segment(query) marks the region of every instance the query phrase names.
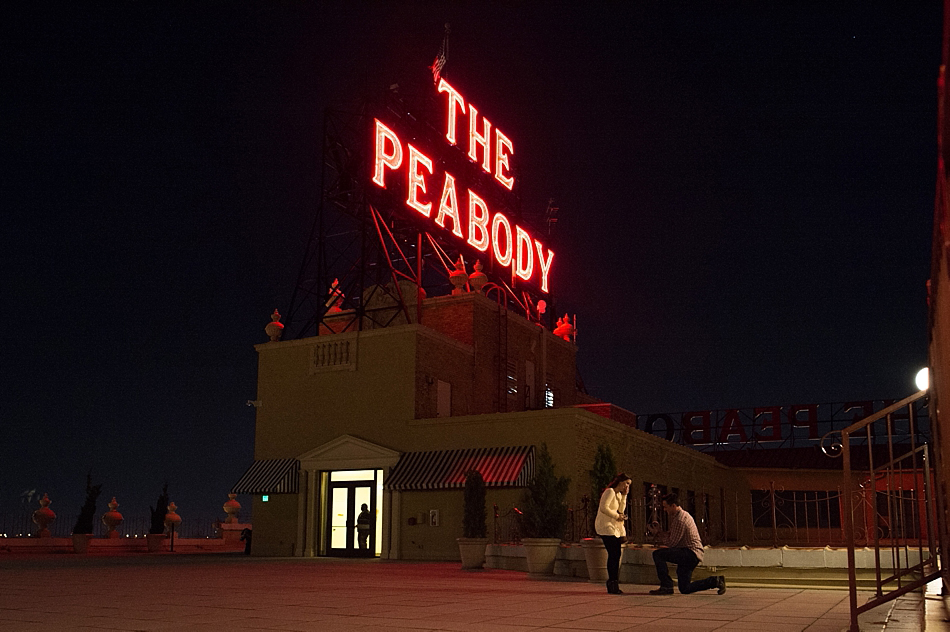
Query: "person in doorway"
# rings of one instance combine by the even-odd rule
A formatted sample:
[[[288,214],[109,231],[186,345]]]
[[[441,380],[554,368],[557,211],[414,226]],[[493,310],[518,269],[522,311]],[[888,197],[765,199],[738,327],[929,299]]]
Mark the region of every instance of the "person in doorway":
[[[368,548],[368,541],[372,528],[373,518],[372,514],[369,510],[367,504],[363,503],[361,506],[361,511],[358,516],[356,523],[358,539],[358,544],[359,548],[364,550]]]
[[[627,497],[632,480],[623,473],[618,473],[605,489],[601,497],[597,514],[595,520],[595,531],[601,537],[608,554],[607,562],[608,578],[606,584],[607,592],[611,594],[624,594],[619,587],[619,569],[622,552],[622,547],[626,537],[625,526]]]
[[[688,594],[704,590],[717,589],[720,595],[726,591],[725,576],[712,576],[693,582],[690,577],[696,566],[702,562],[704,549],[694,521],[691,515],[680,507],[677,494],[671,493],[662,497],[663,509],[669,517],[669,530],[665,535],[665,546],[657,549],[652,553],[660,585],[658,589],[648,591],[653,595],[666,595],[673,594],[673,582],[669,573],[667,563],[671,562],[677,565],[678,588],[682,594]]]

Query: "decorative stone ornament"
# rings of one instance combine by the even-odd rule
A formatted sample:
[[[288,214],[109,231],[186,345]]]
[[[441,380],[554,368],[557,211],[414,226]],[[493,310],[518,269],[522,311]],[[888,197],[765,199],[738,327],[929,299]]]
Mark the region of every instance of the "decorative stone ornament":
[[[108,502],[109,511],[104,513],[101,519],[102,523],[108,528],[107,538],[114,539],[120,537],[116,529],[119,525],[121,525],[124,519],[121,513],[116,510],[119,505],[114,496],[109,504]]]
[[[43,496],[39,501],[41,508],[34,511],[32,517],[33,522],[38,525],[39,529],[34,537],[45,538],[50,538],[50,533],[48,526],[56,519],[56,514],[48,507],[51,501],[45,492]]]
[[[182,521],[181,517],[176,513],[177,507],[175,503],[171,502],[167,507],[168,512],[165,517],[164,524],[168,530],[174,530]]]
[[[265,328],[265,332],[269,337],[271,342],[279,341],[283,333],[284,325],[278,321],[280,321],[280,315],[276,308],[271,316],[272,320]]]
[[[343,311],[342,308],[344,297],[343,293],[339,286],[340,285],[339,281],[336,277],[329,288],[329,297],[326,304],[329,308],[328,313],[337,313]]]
[[[474,265],[474,271],[469,276],[469,282],[470,286],[474,292],[480,292],[488,280],[487,275],[482,272],[483,266],[480,261],[476,261]]]
[[[455,264],[455,270],[450,273],[450,281],[454,287],[451,293],[453,295],[459,295],[465,293],[465,286],[468,280],[468,276],[465,272],[465,266],[461,256]]]
[[[571,341],[574,337],[576,333],[575,327],[571,323],[569,316],[566,313],[563,318],[557,320],[557,325],[553,331],[553,334],[567,341]]]
[[[241,506],[239,502],[235,500],[236,494],[232,493],[228,493],[229,500],[224,503],[223,508],[227,515],[225,523],[228,524],[238,523],[238,514],[241,508]]]

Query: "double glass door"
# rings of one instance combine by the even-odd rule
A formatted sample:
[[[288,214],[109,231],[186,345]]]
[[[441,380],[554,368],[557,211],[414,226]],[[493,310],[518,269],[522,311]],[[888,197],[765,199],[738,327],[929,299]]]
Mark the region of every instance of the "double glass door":
[[[327,531],[328,538],[327,555],[332,556],[372,557],[376,555],[377,529],[377,501],[375,471],[371,470],[365,471],[332,472],[328,490],[329,509]],[[362,505],[366,505],[371,518],[367,529],[362,530],[358,529],[357,520],[362,510]],[[359,480],[338,480],[352,478]]]

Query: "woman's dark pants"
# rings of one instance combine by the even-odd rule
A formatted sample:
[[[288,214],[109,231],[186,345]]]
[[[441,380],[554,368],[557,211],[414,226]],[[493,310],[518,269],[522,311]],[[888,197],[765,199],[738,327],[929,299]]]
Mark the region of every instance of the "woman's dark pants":
[[[608,554],[607,561],[608,579],[611,581],[619,581],[619,565],[621,557],[621,551],[622,545],[619,537],[606,535],[600,535]]]

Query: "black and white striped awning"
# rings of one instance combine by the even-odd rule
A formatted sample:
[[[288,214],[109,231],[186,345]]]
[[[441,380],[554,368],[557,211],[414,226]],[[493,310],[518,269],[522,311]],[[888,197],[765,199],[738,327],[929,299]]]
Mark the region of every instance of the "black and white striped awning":
[[[534,446],[517,446],[513,447],[483,448],[405,453],[400,458],[386,482],[386,488],[393,490],[431,490],[463,488],[466,473],[473,469],[480,472],[487,487],[524,487],[534,477]]]
[[[288,459],[274,459],[256,460],[231,489],[231,493],[248,494],[295,493],[298,491],[298,479],[299,461],[293,458]]]

